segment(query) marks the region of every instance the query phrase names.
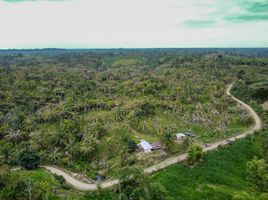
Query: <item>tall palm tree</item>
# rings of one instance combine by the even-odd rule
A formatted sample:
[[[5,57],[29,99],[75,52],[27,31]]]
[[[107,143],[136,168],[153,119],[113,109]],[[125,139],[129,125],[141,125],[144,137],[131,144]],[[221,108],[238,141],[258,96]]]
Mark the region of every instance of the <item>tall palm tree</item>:
[[[80,147],[80,151],[85,155],[83,156],[89,156],[95,149],[97,144],[97,140],[96,139],[93,135],[89,134],[88,134],[86,135],[85,135]]]
[[[16,130],[18,131],[12,131],[4,137],[9,141],[13,143],[14,146],[15,144],[23,139],[23,135],[20,130]]]
[[[62,154],[59,149],[58,147],[53,147],[55,148],[51,149],[49,156],[50,161],[51,159],[52,164],[56,164],[57,161],[61,158]]]
[[[170,151],[172,148],[174,144],[174,135],[172,133],[168,132],[163,134],[162,134],[161,138],[161,142],[165,145],[166,149]]]

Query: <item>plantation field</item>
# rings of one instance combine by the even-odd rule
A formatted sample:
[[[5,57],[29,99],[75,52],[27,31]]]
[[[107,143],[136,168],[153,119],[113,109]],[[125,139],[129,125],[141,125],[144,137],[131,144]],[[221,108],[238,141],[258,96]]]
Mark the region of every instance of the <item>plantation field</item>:
[[[2,138],[9,142],[16,145],[18,149],[22,149],[29,144],[34,149],[42,154],[42,162],[56,164],[94,176],[99,170],[106,171],[107,175],[128,163],[132,163],[138,166],[148,165],[136,159],[137,155],[129,150],[131,141],[137,144],[142,139],[152,142],[159,142],[167,155],[184,152],[187,145],[175,145],[171,148],[167,146],[166,135],[171,135],[174,141],[175,133],[192,131],[198,136],[194,139],[200,143],[210,143],[240,133],[251,126],[252,120],[243,109],[239,108],[225,93],[226,87],[231,79],[230,67],[223,67],[223,59],[213,54],[209,57],[189,57],[180,55],[150,54],[127,54],[123,55],[97,54],[86,53],[82,54],[48,56],[35,56],[27,55],[19,57],[2,57],[10,63],[10,68],[1,68],[0,80],[2,88],[0,96]],[[159,153],[155,158],[154,163],[161,161],[166,157]],[[31,60],[36,60],[35,66],[31,66]],[[131,159],[125,163],[123,157]],[[17,154],[15,150],[13,158]]]
[[[262,144],[265,139],[267,140],[267,131],[261,135],[236,142],[230,146],[224,147],[214,152],[210,152],[205,156],[203,161],[197,165],[191,168],[191,167],[178,164],[165,169],[164,170],[153,175],[153,181],[160,182],[164,187],[168,189],[168,194],[176,199],[219,199],[258,199],[259,194],[251,191],[251,186],[247,179],[246,164],[249,161],[255,156],[259,158],[263,158]]]

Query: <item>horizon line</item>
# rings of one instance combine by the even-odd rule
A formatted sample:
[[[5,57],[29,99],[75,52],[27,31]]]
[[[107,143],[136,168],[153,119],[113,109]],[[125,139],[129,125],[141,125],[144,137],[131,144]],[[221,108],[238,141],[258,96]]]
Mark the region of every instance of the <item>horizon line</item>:
[[[19,50],[120,50],[124,49],[128,50],[135,49],[256,49],[256,48],[260,49],[264,49],[268,48],[268,46],[252,47],[253,46],[245,47],[207,47],[203,46],[205,47],[79,47],[75,48],[69,47],[71,48],[65,47],[67,48],[53,47],[45,47],[43,48],[39,47],[35,48],[0,48],[0,51]]]

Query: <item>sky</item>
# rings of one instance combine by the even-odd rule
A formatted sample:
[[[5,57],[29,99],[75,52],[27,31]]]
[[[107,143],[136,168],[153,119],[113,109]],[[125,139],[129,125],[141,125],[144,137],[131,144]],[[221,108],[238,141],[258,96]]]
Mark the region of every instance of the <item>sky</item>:
[[[0,0],[0,49],[19,48],[146,48],[163,47],[161,48],[174,47],[180,48],[187,47],[268,47],[268,0]]]

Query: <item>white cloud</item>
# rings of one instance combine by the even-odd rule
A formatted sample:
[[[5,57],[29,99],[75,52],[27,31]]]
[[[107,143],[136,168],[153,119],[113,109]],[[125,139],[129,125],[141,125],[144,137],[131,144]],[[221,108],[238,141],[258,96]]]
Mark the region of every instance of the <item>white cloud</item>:
[[[205,20],[213,13],[217,12],[217,6],[207,7],[214,1],[210,0],[202,1],[201,6],[198,0],[179,1],[177,0],[70,0],[61,2],[44,1],[34,2],[12,3],[0,2],[0,48],[20,48],[71,47],[75,48],[84,47],[171,47],[220,46],[249,46],[268,45],[268,41],[264,33],[268,28],[266,22],[254,23],[250,24],[253,28],[246,24],[239,24],[235,26],[225,23],[215,17],[211,17],[212,21],[216,19],[217,23],[215,27],[207,27],[195,29],[184,26],[182,23],[188,20]],[[241,28],[244,32],[241,36]]]

